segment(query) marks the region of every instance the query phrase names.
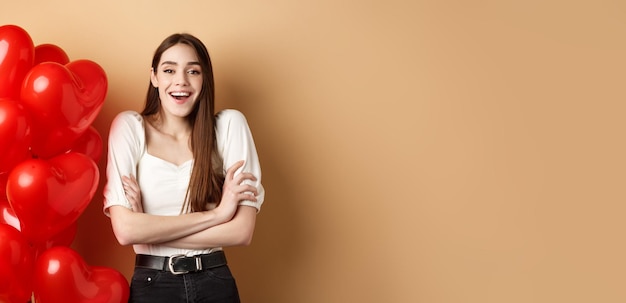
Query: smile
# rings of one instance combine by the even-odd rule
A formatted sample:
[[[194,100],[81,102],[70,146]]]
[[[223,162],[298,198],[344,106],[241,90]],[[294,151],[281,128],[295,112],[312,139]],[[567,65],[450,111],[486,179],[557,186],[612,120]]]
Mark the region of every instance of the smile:
[[[172,92],[169,94],[173,97],[178,98],[189,97],[190,95],[190,93],[188,92]]]
[[[190,96],[191,94],[190,92],[178,91],[174,92],[170,92],[169,95],[173,98],[175,103],[180,104],[182,104],[186,102]]]

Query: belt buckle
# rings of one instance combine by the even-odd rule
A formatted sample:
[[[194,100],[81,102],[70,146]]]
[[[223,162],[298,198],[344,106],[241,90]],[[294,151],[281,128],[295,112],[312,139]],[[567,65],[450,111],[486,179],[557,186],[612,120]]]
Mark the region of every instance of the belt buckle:
[[[191,271],[175,271],[173,267],[175,259],[176,260],[177,259],[186,257],[186,255],[182,254],[176,254],[178,255],[173,255],[169,257],[168,262],[169,271],[173,274],[175,275],[186,274],[190,272]],[[202,261],[200,257],[201,256],[194,256],[194,258],[196,262],[196,267],[195,271],[199,271],[202,270]]]
[[[174,262],[176,259],[186,257],[184,254],[176,254],[178,255],[173,255],[169,257],[168,261],[168,265],[169,269],[172,274],[177,275],[189,273],[189,271],[182,271],[178,272],[174,270],[173,266]]]

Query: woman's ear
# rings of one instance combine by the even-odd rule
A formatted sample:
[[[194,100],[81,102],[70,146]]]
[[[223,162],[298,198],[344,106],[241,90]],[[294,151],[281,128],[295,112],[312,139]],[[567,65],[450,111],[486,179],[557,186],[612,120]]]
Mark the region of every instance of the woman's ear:
[[[152,85],[156,88],[158,87],[158,83],[157,79],[156,74],[153,68],[151,68],[150,71],[150,77]]]

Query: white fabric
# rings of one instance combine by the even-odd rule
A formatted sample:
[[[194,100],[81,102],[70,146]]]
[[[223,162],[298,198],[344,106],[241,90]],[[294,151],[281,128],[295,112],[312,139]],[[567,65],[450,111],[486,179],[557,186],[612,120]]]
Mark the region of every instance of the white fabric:
[[[136,176],[141,189],[144,212],[149,214],[171,216],[179,215],[183,204],[193,165],[193,160],[177,165],[151,155],[147,151],[145,139],[145,130],[143,117],[139,113],[132,111],[126,111],[117,115],[112,123],[109,135],[109,146],[106,171],[107,183],[104,189],[104,213],[108,216],[108,208],[114,205],[119,205],[131,209],[130,202],[126,199],[122,184],[122,176]],[[243,201],[239,204],[255,207],[259,212],[264,200],[264,189],[261,183],[261,171],[257,153],[251,133],[244,115],[236,110],[229,109],[218,112],[216,123],[216,138],[218,151],[223,160],[224,174],[226,169],[239,160],[245,160],[244,166],[238,170],[236,174],[242,171],[250,172],[258,179],[254,182],[246,181],[258,188],[257,202],[249,201]],[[222,248],[208,248],[204,250],[193,250],[181,249],[159,245],[150,245],[141,244],[133,246],[136,253],[163,256],[169,256],[177,254],[192,255],[206,253]],[[216,207],[214,203],[210,208]]]

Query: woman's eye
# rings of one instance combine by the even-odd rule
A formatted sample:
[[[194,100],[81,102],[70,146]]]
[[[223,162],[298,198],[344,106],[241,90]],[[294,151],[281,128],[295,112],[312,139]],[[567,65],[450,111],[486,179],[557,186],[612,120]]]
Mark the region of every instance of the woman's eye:
[[[173,70],[171,69],[166,69],[162,71],[165,73],[173,73]]]
[[[200,74],[200,71],[196,70],[189,70],[188,73],[191,74],[196,75]]]

